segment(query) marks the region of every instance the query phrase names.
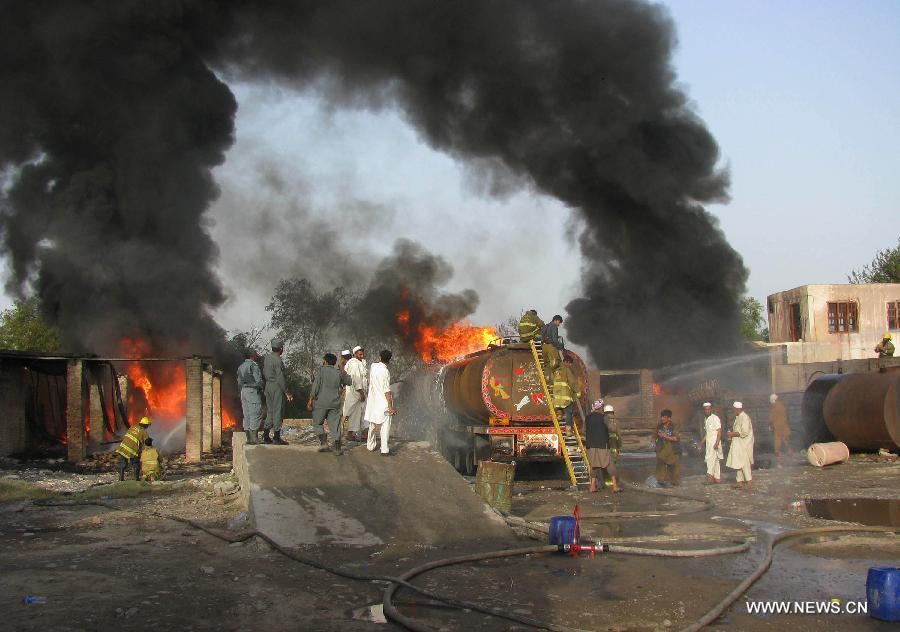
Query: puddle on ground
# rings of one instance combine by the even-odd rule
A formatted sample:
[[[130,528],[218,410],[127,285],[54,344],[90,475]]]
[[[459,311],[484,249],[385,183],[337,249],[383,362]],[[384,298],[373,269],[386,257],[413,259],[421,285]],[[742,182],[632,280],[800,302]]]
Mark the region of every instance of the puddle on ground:
[[[387,623],[386,617],[385,617],[382,603],[379,603],[352,610],[351,609],[350,616],[355,620],[383,624]]]
[[[810,517],[836,521],[860,523],[866,525],[896,527],[900,526],[900,499],[842,498],[844,499],[809,499],[805,500],[806,511]]]

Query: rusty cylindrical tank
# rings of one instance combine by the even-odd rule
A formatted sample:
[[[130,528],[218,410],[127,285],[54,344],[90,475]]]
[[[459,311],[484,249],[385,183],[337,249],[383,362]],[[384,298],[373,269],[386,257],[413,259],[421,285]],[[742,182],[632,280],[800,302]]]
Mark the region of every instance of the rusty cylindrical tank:
[[[815,443],[823,443],[835,441],[835,437],[826,427],[823,410],[825,399],[831,389],[847,377],[847,374],[823,374],[809,384],[804,394],[801,405],[804,441],[804,445],[809,445]]]
[[[890,372],[849,374],[829,391],[825,399],[823,410],[826,425],[831,434],[854,450],[895,449],[900,446],[900,370]]]
[[[511,424],[526,423],[548,423],[550,419],[548,408],[530,347],[526,344],[517,343],[501,346],[493,346],[449,364],[443,370],[442,383],[443,397],[446,408],[460,418],[473,422],[488,423],[489,419],[507,419]],[[588,399],[587,372],[582,360],[575,353],[564,351],[565,358],[572,361],[570,367],[579,383],[583,395],[581,404],[586,405]]]

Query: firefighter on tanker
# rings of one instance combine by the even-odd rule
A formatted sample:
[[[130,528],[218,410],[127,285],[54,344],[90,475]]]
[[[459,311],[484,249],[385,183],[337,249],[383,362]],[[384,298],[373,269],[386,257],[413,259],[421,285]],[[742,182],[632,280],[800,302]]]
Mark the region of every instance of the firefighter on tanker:
[[[557,417],[564,419],[564,423],[571,428],[574,422],[575,399],[582,396],[580,386],[570,367],[570,362],[566,361],[556,368],[553,373],[552,394],[553,404],[557,411]]]
[[[541,331],[544,326],[544,322],[539,318],[536,310],[532,309],[525,312],[521,318],[518,325],[518,331],[521,342],[527,343],[535,339],[540,335]]]
[[[141,461],[140,456],[146,442],[149,438],[147,430],[152,423],[149,417],[144,416],[136,425],[130,427],[126,433],[116,451],[119,456],[119,480],[124,482],[125,471],[130,462],[133,471],[135,480],[140,480]]]

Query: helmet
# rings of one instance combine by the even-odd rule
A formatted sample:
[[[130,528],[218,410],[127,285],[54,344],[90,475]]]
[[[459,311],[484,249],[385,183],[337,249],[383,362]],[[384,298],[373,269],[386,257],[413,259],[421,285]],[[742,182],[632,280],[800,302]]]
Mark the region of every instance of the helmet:
[[[603,412],[614,412],[614,406],[610,404],[605,404],[603,408]]]
[[[139,421],[139,425],[144,426],[150,426],[152,422],[150,418],[146,416]]]
[[[884,335],[884,339],[890,340],[892,339],[892,335],[890,332],[886,332]]]

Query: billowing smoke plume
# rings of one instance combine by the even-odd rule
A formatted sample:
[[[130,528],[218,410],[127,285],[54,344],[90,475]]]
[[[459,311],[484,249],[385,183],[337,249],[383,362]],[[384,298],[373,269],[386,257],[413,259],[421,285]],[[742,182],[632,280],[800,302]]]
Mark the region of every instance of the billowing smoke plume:
[[[206,29],[201,16],[173,3],[137,2],[52,2],[43,4],[5,3],[0,31],[0,105],[0,167],[17,170],[2,207],[3,243],[12,267],[11,291],[32,281],[51,320],[60,325],[67,350],[116,353],[121,337],[138,336],[150,342],[155,353],[209,352],[222,333],[208,312],[225,298],[210,268],[217,251],[204,224],[203,213],[218,193],[209,169],[222,162],[231,143],[236,103],[229,90],[204,63],[201,38]]]
[[[17,284],[36,273],[40,292],[72,341],[93,342],[95,327],[121,332],[137,327],[178,341],[214,327],[206,312],[221,301],[221,292],[210,272],[214,249],[200,220],[216,190],[208,172],[230,144],[234,99],[209,68],[248,80],[273,79],[316,91],[339,107],[399,107],[431,146],[479,167],[494,191],[525,182],[565,202],[583,218],[584,297],[569,304],[569,338],[586,344],[602,364],[649,365],[725,351],[732,345],[746,270],[701,204],[726,198],[727,174],[717,169],[718,147],[675,83],[671,61],[675,33],[664,8],[631,0],[529,0],[433,2],[324,0],[316,2],[217,3],[213,2],[23,3],[6,11],[3,27],[2,123],[0,157],[4,166],[31,165],[19,172],[5,202],[3,226]],[[493,257],[516,245],[516,231],[562,231],[562,218],[549,217],[538,226],[507,226]],[[554,267],[554,252],[539,252],[533,265]],[[528,270],[510,271],[510,283],[527,283]],[[573,271],[558,270],[563,283]]]
[[[446,260],[427,251],[419,244],[405,239],[399,239],[394,245],[392,254],[381,260],[375,269],[370,286],[362,298],[357,310],[369,325],[372,334],[385,338],[396,335],[411,348],[413,343],[418,337],[417,333],[423,325],[441,329],[470,315],[477,307],[479,298],[471,288],[455,293],[442,292],[440,288],[452,279],[453,268]]]

